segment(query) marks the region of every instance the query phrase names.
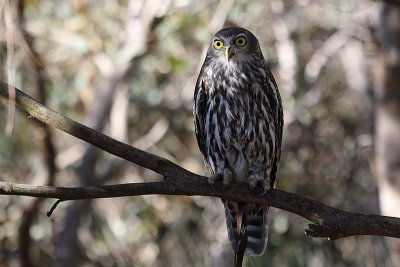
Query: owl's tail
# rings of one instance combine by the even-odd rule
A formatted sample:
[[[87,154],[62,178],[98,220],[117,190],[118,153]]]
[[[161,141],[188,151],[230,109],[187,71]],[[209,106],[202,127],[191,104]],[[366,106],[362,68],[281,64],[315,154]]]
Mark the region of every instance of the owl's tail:
[[[266,248],[268,237],[268,223],[267,221],[268,207],[264,207],[251,204],[241,203],[229,201],[225,201],[224,205],[225,207],[225,213],[228,235],[232,248],[235,254],[240,247],[240,245],[245,245],[245,255],[251,256],[262,255]],[[243,237],[247,238],[247,240],[243,240]]]

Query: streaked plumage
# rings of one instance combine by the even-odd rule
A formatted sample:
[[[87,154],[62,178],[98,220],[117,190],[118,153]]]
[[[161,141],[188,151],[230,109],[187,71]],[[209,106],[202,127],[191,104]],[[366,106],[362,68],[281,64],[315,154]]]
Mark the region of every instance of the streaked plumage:
[[[283,116],[280,95],[275,81],[263,57],[257,38],[247,30],[240,28],[227,28],[219,31],[213,37],[197,81],[194,96],[194,115],[197,141],[204,158],[207,168],[212,174],[209,182],[214,182],[216,178],[221,178],[227,186],[232,180],[240,182],[248,182],[252,189],[259,183],[266,189],[274,187],[278,163],[280,156],[283,122]],[[246,255],[260,255],[265,251],[268,235],[267,216],[268,208],[246,203],[240,203],[223,200],[229,237],[233,250],[237,250],[240,232],[247,232]],[[243,215],[243,226],[238,218],[242,221]]]

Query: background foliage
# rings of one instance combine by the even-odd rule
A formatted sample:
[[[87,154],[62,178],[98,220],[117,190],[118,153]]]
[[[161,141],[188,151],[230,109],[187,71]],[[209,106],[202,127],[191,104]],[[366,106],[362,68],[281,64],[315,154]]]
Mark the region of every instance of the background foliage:
[[[63,1],[5,1],[0,1],[0,77],[40,99],[57,111],[143,149],[166,157],[192,171],[205,175],[205,169],[194,136],[191,109],[194,85],[212,33],[227,25],[238,25],[249,29],[259,38],[263,52],[277,80],[284,103],[285,123],[283,148],[277,188],[301,194],[341,209],[365,213],[379,213],[376,184],[369,165],[373,154],[373,131],[371,70],[377,51],[371,26],[376,22],[378,3],[364,0],[346,1],[284,0],[262,1],[191,1],[187,0],[119,1],[85,0]],[[49,220],[45,214],[53,201],[36,202],[28,198],[1,196],[0,201],[0,266],[13,266],[25,256],[25,266],[112,266],[224,266],[230,258],[222,206],[219,200],[206,197],[181,197],[149,196],[63,203]],[[21,112],[16,113],[12,134],[5,134],[9,111],[6,102],[0,104],[0,179],[15,182],[67,186],[159,180],[157,175],[94,150],[82,142],[63,133],[51,130],[50,141],[54,147],[56,171],[52,172],[46,157],[49,151],[44,144],[48,131]],[[308,222],[287,212],[270,209],[270,236],[267,253],[260,257],[248,259],[247,266],[393,266],[383,238],[364,236],[332,241],[306,237],[303,231]],[[30,211],[34,216],[27,229],[32,241],[27,247],[18,244],[30,240],[21,226]]]

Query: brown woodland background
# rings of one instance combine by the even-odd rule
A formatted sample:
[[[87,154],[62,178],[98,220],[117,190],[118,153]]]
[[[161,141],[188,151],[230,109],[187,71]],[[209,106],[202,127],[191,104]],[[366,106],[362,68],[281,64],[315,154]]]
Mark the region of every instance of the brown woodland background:
[[[283,0],[259,1],[122,0],[118,1],[90,0],[52,1],[40,0],[0,0],[0,80],[15,85],[53,109],[124,142],[167,158],[196,173],[206,174],[201,155],[195,140],[191,110],[194,85],[212,34],[224,26],[235,25],[248,28],[259,38],[263,52],[277,80],[283,100],[285,117],[284,140],[277,188],[307,196],[315,200],[344,210],[400,217],[400,182],[400,4],[395,0],[382,2],[362,0],[349,1]],[[221,200],[205,197],[176,197],[155,195],[150,196],[63,202],[49,220],[45,215],[54,201],[11,196],[0,196],[0,266],[229,266],[230,254]],[[66,186],[96,185],[160,180],[158,175],[100,151],[71,136],[38,123],[2,100],[0,107],[0,179],[12,182]],[[270,209],[270,237],[266,255],[245,260],[248,266],[400,266],[400,240],[371,236],[348,237],[334,241],[304,236],[307,220],[284,211]]]

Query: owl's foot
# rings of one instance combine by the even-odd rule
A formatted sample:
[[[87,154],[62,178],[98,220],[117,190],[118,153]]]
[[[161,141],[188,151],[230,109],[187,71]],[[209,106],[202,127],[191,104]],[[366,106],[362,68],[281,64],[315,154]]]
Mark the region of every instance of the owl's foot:
[[[254,190],[255,188],[258,184],[262,186],[264,189],[268,189],[269,187],[269,185],[266,180],[262,175],[257,174],[253,174],[249,176],[249,185],[251,190]]]
[[[222,180],[225,187],[228,187],[231,183],[233,180],[233,176],[232,172],[228,169],[224,169],[222,172],[218,172],[214,174],[209,177],[208,182],[210,184],[214,184],[216,181],[221,180]]]
[[[212,174],[208,179],[208,183],[212,185],[215,184],[216,181],[221,180],[223,176],[221,175],[224,175],[220,172],[219,172]]]
[[[267,186],[267,189],[266,187],[262,193],[261,193],[260,197],[266,197],[269,193],[270,191],[271,193],[271,187],[269,186]]]

